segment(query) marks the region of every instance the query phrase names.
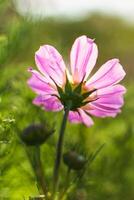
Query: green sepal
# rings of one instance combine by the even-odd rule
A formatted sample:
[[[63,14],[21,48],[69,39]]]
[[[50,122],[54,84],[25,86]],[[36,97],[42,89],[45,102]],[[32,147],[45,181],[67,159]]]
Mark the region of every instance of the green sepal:
[[[63,92],[62,88],[57,85],[57,89],[60,96],[60,97],[63,96],[64,92]]]
[[[64,89],[58,86],[56,82],[54,81],[56,85],[59,95],[60,96],[54,95],[52,96],[55,96],[60,100],[64,107],[65,109],[66,105],[67,107],[70,101],[71,103],[70,110],[74,111],[90,102],[92,101],[83,101],[94,92],[97,90],[95,89],[94,89],[88,92],[86,92],[82,94],[82,91],[83,79],[80,83],[80,84],[73,89],[69,81],[68,80],[69,79],[65,79],[67,80],[66,82],[65,87]]]
[[[94,92],[97,90],[95,89],[93,90],[92,90],[88,92],[82,94],[83,99],[85,99],[86,98]]]
[[[71,85],[68,80],[67,78],[66,81],[67,79],[65,87],[65,93],[67,94],[70,93],[68,94],[72,93],[72,89]]]
[[[60,96],[61,97],[64,93],[62,88],[58,86],[58,85],[52,77],[49,77],[52,79],[56,86],[59,94]]]
[[[82,86],[83,82],[82,82],[72,91],[75,93],[76,93],[80,94],[82,90]]]

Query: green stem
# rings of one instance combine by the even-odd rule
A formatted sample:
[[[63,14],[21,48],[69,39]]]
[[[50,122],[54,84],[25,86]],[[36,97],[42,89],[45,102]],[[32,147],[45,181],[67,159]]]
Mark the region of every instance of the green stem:
[[[66,199],[64,198],[67,190],[68,190],[69,185],[70,181],[70,176],[71,168],[68,167],[67,169],[66,178],[66,182],[64,190],[60,197],[61,200],[62,200]]]
[[[37,181],[38,184],[40,189],[42,190],[42,192],[45,196],[47,199],[47,188],[44,177],[44,173],[41,160],[40,155],[40,148],[41,147],[37,146],[35,148],[35,164],[34,168]]]
[[[56,154],[56,158],[54,167],[53,180],[53,196],[54,196],[56,191],[57,191],[58,188],[59,174],[60,167],[62,155],[63,143],[64,135],[66,126],[67,118],[69,113],[70,107],[71,105],[69,104],[65,109],[65,111],[61,126],[59,134],[59,138],[58,140]]]

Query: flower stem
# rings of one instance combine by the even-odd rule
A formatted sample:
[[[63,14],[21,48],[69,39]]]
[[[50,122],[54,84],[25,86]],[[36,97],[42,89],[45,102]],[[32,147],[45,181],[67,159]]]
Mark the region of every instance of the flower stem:
[[[61,200],[64,200],[65,198],[66,193],[68,189],[70,181],[70,175],[71,169],[69,166],[67,169],[66,178],[66,182],[64,190],[60,197]]]
[[[67,119],[71,105],[70,104],[70,102],[66,108],[65,107],[65,112],[63,118],[59,134],[58,144],[57,142],[56,158],[54,167],[53,180],[53,196],[54,196],[56,191],[57,191],[58,188],[59,174],[60,167],[62,155],[63,143],[64,136],[66,125]]]
[[[37,178],[37,182],[42,192],[45,196],[47,199],[47,188],[44,177],[44,172],[42,166],[42,164],[40,156],[40,148],[41,147],[37,146],[35,148],[35,159],[34,157],[35,161],[35,165],[34,167],[36,178]]]

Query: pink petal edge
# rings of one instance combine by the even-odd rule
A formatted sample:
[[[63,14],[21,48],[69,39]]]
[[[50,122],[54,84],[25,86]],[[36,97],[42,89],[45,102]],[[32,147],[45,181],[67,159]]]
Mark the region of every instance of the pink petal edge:
[[[123,68],[119,62],[119,60],[117,59],[113,59],[111,60],[110,60],[103,65],[102,66],[87,82],[86,85],[87,88],[94,88],[98,89],[107,87],[113,85],[117,84],[119,82],[123,79],[126,74],[124,70],[123,69]]]
[[[79,37],[75,40],[75,41],[72,47],[70,55],[71,71],[74,83],[80,83],[83,79],[86,80],[96,63],[96,62],[98,55],[98,50],[97,46],[92,39],[88,38],[84,35]]]
[[[42,106],[46,111],[51,111],[55,112],[60,111],[63,109],[63,105],[61,103],[58,99],[58,98],[54,96],[46,95],[44,96],[40,95],[38,96],[33,100],[33,104],[34,104],[38,106]]]
[[[93,125],[93,121],[90,117],[90,116],[85,113],[86,112],[81,109],[78,109],[78,111],[70,111],[69,114],[68,118],[71,123],[82,123],[88,127],[92,126]]]
[[[36,50],[35,57],[35,61],[37,66],[40,71],[48,80],[48,81],[53,80],[60,86],[64,86],[66,82],[66,78],[65,65],[61,55],[59,53],[53,46],[47,45],[43,45],[45,46],[41,46],[37,52]]]
[[[29,71],[33,74],[32,75],[28,80],[27,82],[30,88],[38,94],[40,95],[41,93],[42,95],[49,94],[54,94],[52,95],[57,94],[58,96],[58,92],[56,88],[55,88],[47,82],[45,78],[38,72],[36,70],[32,70],[30,67]]]

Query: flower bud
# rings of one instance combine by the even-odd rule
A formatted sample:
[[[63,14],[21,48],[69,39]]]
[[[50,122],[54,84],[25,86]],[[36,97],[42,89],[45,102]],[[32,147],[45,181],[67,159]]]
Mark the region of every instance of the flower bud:
[[[69,151],[63,155],[63,160],[66,165],[71,169],[76,170],[80,170],[85,166],[86,162],[86,160],[84,156],[76,153],[75,151]]]
[[[40,145],[44,143],[54,132],[54,129],[50,129],[50,128],[46,126],[48,125],[39,124],[32,124],[30,125],[24,129],[21,135],[21,138],[23,142],[27,145]]]

